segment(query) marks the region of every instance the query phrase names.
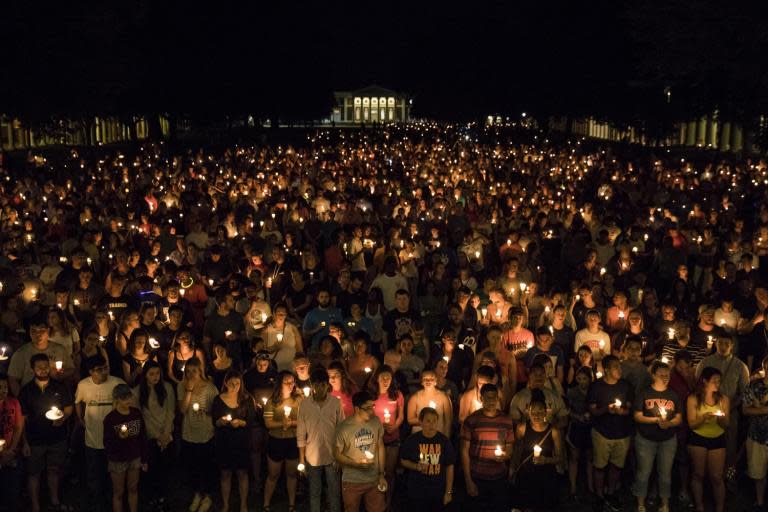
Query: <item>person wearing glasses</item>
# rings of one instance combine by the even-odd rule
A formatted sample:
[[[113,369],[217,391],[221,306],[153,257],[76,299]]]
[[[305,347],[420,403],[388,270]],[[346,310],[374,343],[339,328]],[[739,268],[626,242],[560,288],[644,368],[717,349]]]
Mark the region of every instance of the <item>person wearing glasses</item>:
[[[365,502],[366,512],[383,512],[386,508],[385,494],[387,489],[385,474],[386,453],[384,443],[384,429],[374,410],[374,398],[366,391],[360,391],[353,396],[354,413],[337,427],[335,437],[334,458],[342,469],[342,494],[345,512],[355,512],[359,510],[361,501]]]

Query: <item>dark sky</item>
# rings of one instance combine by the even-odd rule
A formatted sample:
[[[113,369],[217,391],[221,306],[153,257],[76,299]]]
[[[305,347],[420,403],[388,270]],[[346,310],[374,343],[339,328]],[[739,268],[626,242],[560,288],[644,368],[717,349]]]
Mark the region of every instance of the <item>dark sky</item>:
[[[186,2],[147,0],[100,1],[85,0],[74,3],[61,2],[44,11],[34,2],[19,2],[0,13],[0,48],[4,48],[0,78],[0,111],[29,113],[173,111],[215,116],[225,113],[278,113],[285,116],[312,117],[330,110],[333,90],[359,88],[373,83],[413,93],[417,113],[441,118],[468,118],[493,112],[512,113],[522,110],[589,112],[627,101],[628,84],[648,84],[658,94],[671,66],[655,56],[671,36],[680,26],[674,16],[691,16],[683,2],[639,0],[630,8],[616,1],[562,2],[475,1],[471,2],[396,1],[392,2],[209,2],[205,7]],[[649,14],[657,5],[682,7],[661,20]],[[703,10],[717,5],[705,0]],[[719,27],[704,27],[715,34]]]

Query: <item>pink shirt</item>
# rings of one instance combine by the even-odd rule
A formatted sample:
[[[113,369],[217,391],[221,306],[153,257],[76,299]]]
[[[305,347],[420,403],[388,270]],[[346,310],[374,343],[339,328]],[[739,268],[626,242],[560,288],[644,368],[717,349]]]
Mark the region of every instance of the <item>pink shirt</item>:
[[[345,418],[348,418],[352,416],[354,412],[354,407],[352,403],[352,398],[348,395],[341,391],[336,391],[332,390],[330,395],[337,398],[341,401],[342,409]]]
[[[387,394],[382,394],[374,403],[374,412],[384,426],[387,424],[385,410],[389,412],[389,423],[394,424],[397,419],[398,410],[402,410],[404,406],[404,399],[402,393],[398,391],[396,400],[391,400]],[[383,439],[385,443],[397,440],[399,439],[399,429],[396,429],[395,431],[389,434],[385,432]]]

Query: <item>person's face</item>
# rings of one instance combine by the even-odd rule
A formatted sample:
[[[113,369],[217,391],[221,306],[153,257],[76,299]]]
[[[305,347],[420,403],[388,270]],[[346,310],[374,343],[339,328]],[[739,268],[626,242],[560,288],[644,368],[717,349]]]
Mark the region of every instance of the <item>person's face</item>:
[[[257,371],[260,373],[265,373],[269,370],[270,363],[268,359],[258,359],[256,365]]]
[[[566,315],[564,310],[562,309],[558,309],[554,311],[553,318],[559,323],[564,321]]]
[[[436,377],[434,373],[430,372],[424,372],[421,379],[421,383],[425,390],[433,390],[436,385]]]
[[[716,374],[715,374],[708,380],[706,385],[706,389],[710,391],[715,392],[719,390],[721,383],[721,376]]]
[[[378,382],[379,388],[381,393],[385,393],[389,388],[392,382],[392,377],[391,373],[387,372],[382,372],[378,377]]]
[[[487,391],[481,395],[481,399],[482,409],[487,412],[495,412],[498,408],[498,392],[494,390],[495,391]]]
[[[553,340],[552,336],[549,334],[542,334],[538,336],[538,341],[539,345],[543,350],[547,351],[551,347]]]
[[[216,344],[218,345],[214,345],[214,351],[216,360],[217,359],[221,359],[225,357],[226,355],[226,351],[224,347],[220,345]]]
[[[675,308],[674,308],[667,306],[663,306],[662,309],[662,316],[665,321],[671,321],[675,320]]]
[[[636,313],[631,313],[628,318],[630,325],[634,327],[638,327],[640,326],[641,318],[640,314]]]
[[[654,373],[654,378],[655,382],[661,384],[665,387],[668,386],[670,379],[670,370],[666,368],[660,368]]]
[[[591,314],[587,316],[587,322],[589,329],[593,330],[598,329],[599,325],[600,319],[598,315]]]
[[[322,307],[324,308],[328,306],[330,301],[330,297],[329,293],[325,291],[321,291],[317,296],[318,304]]]
[[[30,336],[33,343],[37,345],[42,344],[48,341],[49,334],[49,330],[47,326],[41,325],[35,325],[30,327]]]
[[[155,320],[156,316],[156,311],[154,307],[148,307],[144,309],[142,316],[143,322],[147,325],[151,324]]]
[[[242,384],[240,378],[231,378],[226,381],[225,385],[228,392],[234,394],[238,394],[240,390]]]
[[[630,359],[635,360],[639,359],[641,355],[642,351],[642,347],[639,343],[633,342],[627,345],[625,349],[626,356]]]
[[[305,379],[308,374],[309,368],[309,362],[302,360],[295,362],[295,373],[303,379]]]
[[[355,343],[354,347],[356,355],[363,355],[365,354],[367,350],[367,346],[364,340],[357,340]]]
[[[442,379],[446,378],[448,371],[448,363],[445,361],[441,359],[435,366],[435,371],[436,375],[440,377]]]
[[[358,409],[363,417],[364,420],[369,420],[373,416],[374,408],[374,401],[367,401]]]
[[[538,402],[529,406],[529,414],[531,421],[538,423],[542,423],[546,421],[547,412],[546,407]]]
[[[716,341],[716,347],[718,354],[724,357],[727,357],[731,355],[733,348],[733,342],[728,338],[718,338]]]
[[[143,351],[147,343],[147,338],[144,336],[137,336],[135,339],[135,347],[137,351]]]
[[[405,294],[396,294],[395,299],[395,304],[397,309],[401,311],[407,311],[409,307],[409,296]]]
[[[684,360],[680,360],[675,363],[675,368],[677,372],[686,377],[691,376],[692,372],[692,366],[689,362]]]
[[[169,312],[169,318],[171,322],[175,325],[177,325],[181,323],[183,316],[183,315],[182,311],[176,310]]]
[[[48,381],[50,374],[50,361],[39,361],[35,363],[33,368],[33,372],[36,379],[40,381]]]
[[[405,338],[400,342],[400,349],[402,354],[409,354],[412,352],[413,348],[413,342],[411,339]]]
[[[605,366],[606,375],[610,376],[612,379],[617,380],[621,378],[622,373],[620,363],[617,361],[612,361],[606,368]]]
[[[139,319],[137,314],[132,314],[128,316],[127,321],[128,326],[129,326],[135,329],[139,327]]]
[[[542,389],[546,381],[546,371],[542,368],[533,368],[529,376],[529,384],[532,389]]]
[[[701,315],[701,320],[704,325],[706,325],[710,326],[714,325],[714,312],[711,310],[705,310]]]
[[[153,386],[159,383],[160,381],[161,372],[160,368],[154,367],[148,370],[144,375],[149,385]]]
[[[295,378],[291,375],[287,375],[283,378],[282,385],[282,390],[284,394],[292,393],[294,389],[295,385]]]
[[[462,319],[462,312],[457,308],[451,308],[449,311],[448,315],[449,321],[450,321],[452,325],[457,325],[461,323]]]
[[[201,369],[196,366],[186,366],[185,369],[185,377],[190,380],[195,380],[200,377],[201,373],[200,370]]]
[[[93,368],[89,371],[89,373],[94,383],[99,384],[103,383],[106,379],[108,375],[109,370],[109,366],[105,363],[104,365]]]
[[[329,369],[328,372],[329,378],[329,382],[333,390],[341,390],[342,386],[342,380],[341,371],[334,369]]]
[[[425,414],[423,420],[421,421],[422,431],[424,435],[429,438],[433,437],[437,433],[438,427],[438,414]]]

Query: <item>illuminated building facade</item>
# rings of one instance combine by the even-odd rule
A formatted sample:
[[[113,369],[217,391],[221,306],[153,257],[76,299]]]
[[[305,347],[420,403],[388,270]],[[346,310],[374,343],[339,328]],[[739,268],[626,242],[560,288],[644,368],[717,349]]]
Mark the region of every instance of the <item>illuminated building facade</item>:
[[[334,93],[336,101],[332,118],[334,122],[342,124],[366,124],[375,123],[406,122],[410,121],[410,109],[413,101],[405,95],[376,85],[353,91],[338,91]]]

